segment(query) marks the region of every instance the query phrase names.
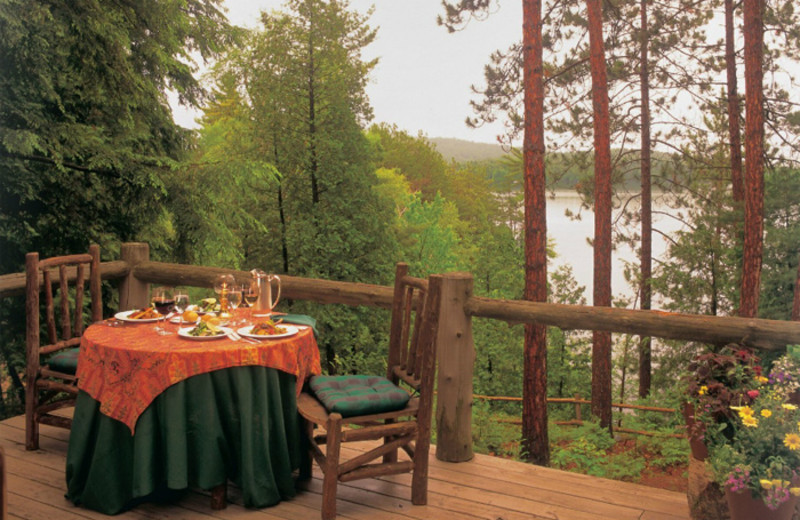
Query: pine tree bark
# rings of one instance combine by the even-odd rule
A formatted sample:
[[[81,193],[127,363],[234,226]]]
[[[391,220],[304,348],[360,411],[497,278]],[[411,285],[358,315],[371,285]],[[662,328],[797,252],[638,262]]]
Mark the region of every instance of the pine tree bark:
[[[745,199],[744,240],[742,278],[739,315],[743,317],[756,317],[758,309],[763,247],[764,183],[764,125],[763,102],[763,16],[764,4],[763,0],[744,0],[745,86],[746,115],[745,120]]]
[[[523,67],[525,116],[523,152],[524,156],[524,172],[525,268],[525,300],[547,302],[546,211],[545,169],[543,61],[541,0],[523,0]],[[526,324],[525,331],[523,393],[523,451],[530,462],[547,466],[549,462],[549,446],[547,422],[547,349],[546,326],[536,324]]]
[[[597,307],[611,307],[611,176],[610,129],[608,87],[603,36],[601,0],[586,0],[590,41],[590,57],[594,119],[593,123],[595,156],[594,172],[595,178],[595,215],[593,305]],[[592,379],[592,414],[599,417],[601,427],[611,428],[611,336],[609,332],[593,331]]]
[[[733,197],[735,201],[740,202],[744,200],[744,185],[742,167],[740,120],[741,115],[738,91],[737,71],[735,47],[734,22],[734,11],[733,0],[725,0],[724,6],[725,14],[725,35],[727,86],[730,150],[731,174]]]
[[[652,268],[652,215],[651,170],[651,121],[649,91],[649,68],[648,9],[647,0],[640,0],[640,80],[641,102],[641,239],[640,268],[640,291],[641,309],[650,311],[652,296],[651,288]],[[652,369],[651,350],[651,338],[643,335],[639,340],[639,397],[644,398],[650,394]]]
[[[791,321],[800,321],[800,260],[798,264],[795,282],[794,287],[793,298],[793,302],[791,316]]]

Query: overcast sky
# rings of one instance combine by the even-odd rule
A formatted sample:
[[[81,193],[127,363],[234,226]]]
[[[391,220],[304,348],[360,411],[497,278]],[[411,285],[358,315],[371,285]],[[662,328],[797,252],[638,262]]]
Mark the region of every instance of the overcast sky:
[[[469,100],[480,98],[471,92],[470,85],[483,85],[483,69],[493,51],[506,49],[521,38],[522,25],[520,0],[500,0],[500,8],[485,21],[471,21],[466,30],[451,34],[436,24],[436,16],[444,11],[439,0],[350,0],[350,8],[364,14],[374,4],[375,10],[369,25],[378,28],[377,38],[364,52],[364,59],[380,58],[379,64],[373,71],[367,92],[374,110],[375,122],[394,123],[414,136],[421,130],[427,137],[453,137],[481,142],[495,142],[495,136],[503,131],[500,125],[470,130],[464,123],[465,118],[472,115]],[[283,0],[226,0],[229,21],[237,25],[253,28],[258,26],[259,14],[262,10],[282,9]],[[195,115],[176,108],[176,119],[182,126],[193,126]]]

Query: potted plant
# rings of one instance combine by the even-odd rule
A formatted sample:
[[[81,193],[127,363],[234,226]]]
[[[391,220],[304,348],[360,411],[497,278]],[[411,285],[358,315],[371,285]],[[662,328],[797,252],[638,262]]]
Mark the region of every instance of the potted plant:
[[[729,410],[733,420],[719,423],[715,429],[706,430],[706,439],[709,449],[709,464],[716,481],[725,488],[732,520],[751,518],[767,519],[774,518],[791,519],[800,493],[800,407],[791,402],[791,395],[797,388],[794,383],[800,375],[800,363],[789,353],[776,360],[767,377],[757,376],[752,387],[744,392],[752,399],[749,403],[731,404]]]
[[[761,373],[759,359],[750,349],[734,344],[730,344],[717,351],[706,352],[696,357],[689,365],[688,390],[688,398],[684,410],[693,457],[702,461],[708,456],[705,434],[706,430],[719,431],[719,425],[727,425],[733,423],[736,413],[730,407],[751,404],[754,395],[751,391],[755,380]],[[722,429],[728,433],[732,430]]]

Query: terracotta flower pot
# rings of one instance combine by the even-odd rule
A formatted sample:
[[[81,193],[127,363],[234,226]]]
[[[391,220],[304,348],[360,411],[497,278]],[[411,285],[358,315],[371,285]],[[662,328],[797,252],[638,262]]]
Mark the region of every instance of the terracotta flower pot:
[[[737,492],[733,492],[728,488],[726,491],[726,498],[728,503],[731,520],[791,520],[796,509],[799,497],[792,496],[776,510],[769,509],[761,497],[754,498],[749,490]]]
[[[701,461],[705,461],[708,456],[708,450],[703,439],[705,428],[704,424],[695,421],[695,413],[693,403],[684,403],[683,410],[683,414],[687,425],[687,429],[692,457]]]

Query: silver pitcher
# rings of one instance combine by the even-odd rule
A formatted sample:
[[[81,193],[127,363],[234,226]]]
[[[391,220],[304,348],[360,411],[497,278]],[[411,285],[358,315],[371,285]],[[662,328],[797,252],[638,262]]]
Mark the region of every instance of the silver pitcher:
[[[259,292],[257,301],[253,306],[253,316],[266,316],[271,314],[273,309],[279,302],[281,290],[281,282],[279,276],[269,274],[260,269],[253,269],[251,273],[258,286]],[[273,297],[273,280],[277,282],[274,300]]]

